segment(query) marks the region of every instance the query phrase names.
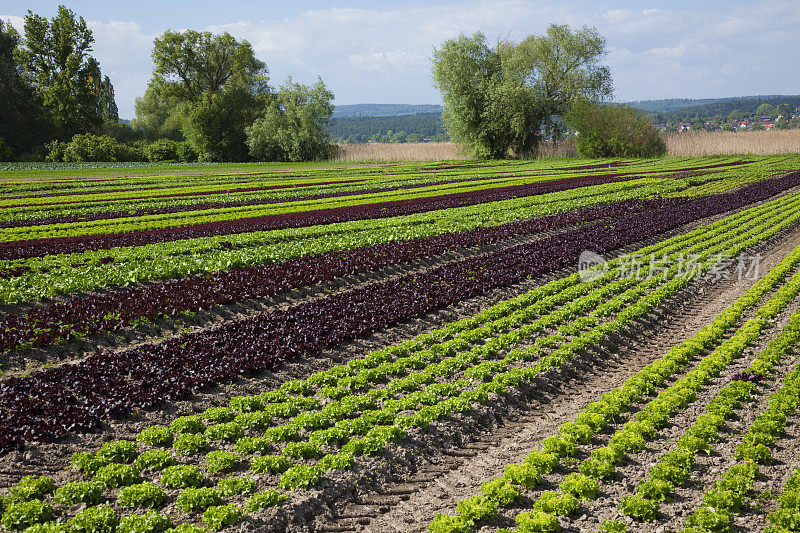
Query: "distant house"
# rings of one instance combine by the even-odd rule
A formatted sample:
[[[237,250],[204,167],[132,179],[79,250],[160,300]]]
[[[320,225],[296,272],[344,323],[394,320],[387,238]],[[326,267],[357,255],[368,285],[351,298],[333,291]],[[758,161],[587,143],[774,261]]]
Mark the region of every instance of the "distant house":
[[[691,127],[691,123],[689,122],[679,122],[677,126],[678,131],[688,131]]]

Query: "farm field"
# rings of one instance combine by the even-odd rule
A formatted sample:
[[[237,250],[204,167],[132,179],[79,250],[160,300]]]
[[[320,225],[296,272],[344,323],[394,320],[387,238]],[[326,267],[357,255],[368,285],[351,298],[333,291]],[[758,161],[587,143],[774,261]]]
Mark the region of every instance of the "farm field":
[[[13,532],[392,531],[787,531],[800,530],[800,199],[800,155],[653,159],[423,162],[338,168],[326,166],[188,166],[175,173],[149,168],[0,172],[0,527]]]

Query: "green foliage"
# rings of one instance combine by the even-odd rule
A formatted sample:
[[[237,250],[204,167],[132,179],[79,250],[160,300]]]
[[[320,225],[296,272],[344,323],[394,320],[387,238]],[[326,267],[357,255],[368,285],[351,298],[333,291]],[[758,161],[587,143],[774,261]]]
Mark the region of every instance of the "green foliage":
[[[199,527],[192,524],[181,524],[169,530],[165,533],[207,533],[207,529]]]
[[[560,531],[560,525],[558,519],[555,515],[537,510],[530,512],[523,512],[518,514],[516,518],[517,526],[516,531],[520,533],[543,533]]]
[[[577,511],[580,506],[579,500],[571,494],[560,494],[555,491],[546,491],[538,498],[534,504],[534,509],[549,514],[563,516],[567,516]]]
[[[624,104],[607,104],[601,105],[585,102],[576,102],[565,117],[570,127],[578,132],[577,147],[582,156],[589,157],[652,157],[662,155],[666,150],[666,145],[661,137],[644,114]]]
[[[148,482],[124,487],[119,491],[117,501],[118,505],[123,509],[128,509],[136,507],[159,507],[166,499],[166,494],[160,487]]]
[[[109,464],[100,468],[94,476],[94,481],[102,486],[112,488],[117,487],[121,487],[134,484],[140,482],[139,471],[134,465],[120,464]]]
[[[122,143],[107,135],[98,135],[87,133],[74,135],[68,143],[55,142],[50,145],[50,151],[45,160],[53,162],[105,162],[128,161],[145,161],[144,156],[135,148]]]
[[[34,499],[40,499],[54,490],[55,486],[52,480],[45,476],[38,477],[32,475],[28,475],[21,478],[19,482],[10,489],[7,501],[26,501]]]
[[[228,504],[208,508],[203,514],[202,520],[211,531],[217,531],[225,527],[233,525],[237,523],[243,512],[241,509],[233,504]]]
[[[192,415],[190,416],[184,416],[176,418],[170,423],[169,428],[175,433],[179,435],[186,434],[195,434],[205,432],[205,426],[200,416],[196,415]]]
[[[627,525],[622,522],[618,520],[604,520],[601,526],[600,530],[605,533],[625,533],[627,530]]]
[[[208,466],[206,471],[210,474],[214,474],[220,472],[225,472],[234,468],[239,460],[239,457],[236,453],[224,450],[216,450],[206,454],[206,459]]]
[[[198,487],[203,484],[203,478],[202,473],[198,467],[194,465],[174,465],[166,468],[163,472],[160,479],[162,485],[169,488],[179,488]]]
[[[218,441],[223,440],[233,442],[237,441],[243,434],[242,426],[235,422],[228,422],[211,425],[207,428],[204,434],[207,439],[211,441]]]
[[[596,498],[599,490],[599,484],[594,478],[583,475],[579,473],[571,473],[565,477],[559,487],[562,492],[572,494],[583,499],[592,499]]]
[[[268,489],[268,490],[254,494],[250,497],[247,503],[247,512],[254,512],[265,508],[278,506],[282,503],[287,500],[287,497],[272,489]]]
[[[236,451],[241,455],[249,455],[257,453],[264,454],[270,451],[272,447],[270,440],[265,438],[251,437],[241,437],[235,444]]]
[[[77,469],[87,475],[93,476],[101,467],[107,465],[109,461],[98,458],[90,452],[76,452],[71,457],[71,464]]]
[[[124,517],[120,522],[117,528],[117,533],[163,533],[172,527],[172,522],[168,517],[153,510],[150,510],[143,514],[136,514]]]
[[[470,497],[457,503],[457,511],[467,522],[474,523],[495,516],[498,512],[497,505],[484,495]]]
[[[283,489],[304,488],[309,488],[319,483],[323,470],[319,465],[294,465],[286,470],[279,479],[278,486]]]
[[[179,436],[173,443],[173,449],[183,454],[192,454],[199,453],[208,449],[209,445],[208,440],[205,435],[187,433]]]
[[[119,523],[119,517],[115,511],[110,507],[106,505],[100,505],[102,506],[90,507],[79,512],[76,515],[69,523],[71,533],[114,533]]]
[[[69,506],[79,503],[85,503],[88,505],[95,505],[100,501],[102,489],[99,485],[93,482],[82,482],[70,482],[63,485],[57,489],[54,494],[54,501],[60,505]]]
[[[97,458],[108,462],[121,463],[131,463],[136,458],[138,451],[135,443],[130,441],[114,441],[104,443],[100,448],[96,454]]]
[[[624,496],[618,507],[623,514],[640,521],[651,521],[658,517],[659,511],[659,504],[654,501],[642,498],[641,496]]]
[[[433,53],[433,74],[436,85],[441,91],[445,106],[443,118],[450,136],[457,142],[467,145],[477,157],[506,158],[510,148],[518,157],[530,154],[538,147],[540,127],[544,126],[555,137],[559,136],[559,126],[550,117],[564,115],[577,98],[595,100],[611,95],[610,72],[597,64],[605,54],[605,41],[594,29],[584,28],[573,33],[568,27],[552,24],[543,36],[530,36],[519,43],[508,41],[498,43],[497,48],[490,47],[481,33],[449,40]]]
[[[222,505],[223,501],[217,490],[205,487],[199,488],[186,488],[180,494],[177,499],[178,506],[185,512],[192,512],[203,511],[212,506]]]
[[[240,476],[238,477],[230,477],[220,480],[217,486],[217,490],[221,496],[227,497],[244,494],[250,494],[255,490],[256,484],[252,478],[247,476]]]
[[[444,514],[437,514],[431,524],[429,525],[428,530],[431,533],[470,533],[470,523],[463,517]]]
[[[332,101],[334,96],[325,86],[321,79],[311,86],[295,83],[290,78],[280,88],[271,100],[262,117],[258,119],[246,129],[248,146],[251,154],[255,159],[271,161],[311,161],[325,159],[332,153],[327,129],[333,109]]]
[[[153,162],[188,162],[197,161],[197,155],[190,145],[186,142],[177,141],[167,138],[161,138],[147,145],[144,149],[144,153],[148,161]]]
[[[5,529],[10,530],[22,530],[32,525],[48,521],[52,519],[53,515],[53,508],[48,504],[38,500],[33,500],[25,502],[10,503],[6,508],[2,516],[2,524]]]
[[[137,437],[137,440],[148,444],[152,446],[169,446],[172,444],[174,436],[170,429],[162,426],[150,426],[141,431]]]
[[[498,506],[503,507],[507,507],[518,498],[520,493],[518,488],[511,484],[503,478],[498,479],[485,482],[481,485],[481,492]]]
[[[200,415],[204,420],[215,422],[228,422],[234,419],[235,415],[231,409],[226,407],[210,407]]]
[[[252,470],[257,473],[266,473],[271,472],[280,473],[285,471],[290,466],[291,462],[290,460],[284,457],[275,455],[266,455],[259,457],[255,457],[250,460]]]
[[[167,467],[176,464],[176,460],[170,451],[166,450],[147,450],[139,455],[134,462],[134,464],[138,469],[143,470],[146,468],[151,468],[157,470],[162,470]]]

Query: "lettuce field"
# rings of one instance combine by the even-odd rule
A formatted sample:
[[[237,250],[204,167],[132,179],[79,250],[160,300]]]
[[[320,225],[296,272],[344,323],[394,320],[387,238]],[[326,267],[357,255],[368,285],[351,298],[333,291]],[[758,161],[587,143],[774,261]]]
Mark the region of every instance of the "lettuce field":
[[[800,155],[629,160],[468,161],[349,167],[250,166],[184,167],[176,173],[131,169],[0,172],[0,529],[30,533],[119,533],[427,531],[432,533],[582,531],[800,531]]]

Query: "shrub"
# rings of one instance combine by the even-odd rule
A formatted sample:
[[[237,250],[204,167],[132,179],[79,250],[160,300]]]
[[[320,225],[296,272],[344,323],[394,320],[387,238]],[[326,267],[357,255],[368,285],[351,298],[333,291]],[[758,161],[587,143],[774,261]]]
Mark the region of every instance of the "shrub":
[[[239,477],[231,477],[220,480],[217,486],[217,490],[221,496],[227,497],[244,494],[251,494],[255,489],[256,483],[252,478],[245,476],[241,476]]]
[[[157,470],[162,470],[168,466],[176,465],[176,461],[172,453],[167,450],[148,450],[139,455],[134,462],[134,465],[141,470],[147,468],[151,468]]]
[[[208,508],[203,514],[202,518],[207,527],[213,531],[217,531],[225,527],[233,525],[237,523],[242,514],[242,510],[233,504],[221,505]]]
[[[141,431],[137,437],[137,439],[152,446],[170,446],[173,441],[173,434],[170,429],[162,426],[150,426]]]
[[[163,472],[160,481],[163,486],[170,488],[177,488],[198,487],[203,484],[203,477],[199,467],[192,465],[177,465],[168,467]]]
[[[130,161],[145,161],[144,155],[136,149],[121,143],[107,135],[95,135],[87,133],[74,135],[69,143],[51,143],[47,160],[58,162],[103,162]]]
[[[134,460],[138,452],[135,443],[130,441],[115,441],[105,443],[101,446],[96,455],[98,459],[106,461],[110,463],[129,463]]]
[[[206,460],[208,464],[207,471],[210,474],[228,471],[234,468],[239,458],[234,452],[219,450],[210,452],[206,456]]]
[[[2,516],[2,524],[5,529],[12,530],[22,530],[32,525],[48,521],[52,519],[53,515],[53,508],[48,504],[38,500],[33,500],[26,502],[10,503],[6,509]]]
[[[93,482],[71,482],[63,485],[56,490],[54,494],[54,498],[55,502],[61,505],[70,506],[79,503],[85,503],[88,505],[95,505],[100,501],[102,489],[99,485]]]
[[[172,527],[172,523],[168,517],[153,510],[149,510],[144,514],[138,514],[127,516],[121,520],[117,529],[117,533],[163,533]]]
[[[119,517],[115,511],[110,507],[106,505],[90,507],[81,511],[69,522],[70,528],[70,533],[113,533],[116,529],[119,523]]]
[[[126,509],[137,507],[158,507],[166,500],[166,494],[162,489],[151,483],[145,482],[140,484],[127,486],[121,489],[118,495],[117,502],[121,508]]]
[[[94,481],[102,486],[109,487],[120,487],[134,484],[140,481],[139,472],[133,465],[110,464],[100,468],[94,476]]]
[[[651,157],[661,155],[666,152],[666,144],[644,114],[624,104],[599,105],[578,101],[566,115],[567,123],[578,132],[577,147],[582,156],[594,158],[605,157]]]
[[[170,139],[159,139],[145,146],[144,152],[149,162],[176,162],[180,160],[180,157],[178,153],[178,142]]]
[[[214,489],[203,487],[201,488],[186,488],[180,494],[177,499],[177,503],[184,512],[189,512],[204,511],[210,507],[221,505],[223,501],[219,493]]]

